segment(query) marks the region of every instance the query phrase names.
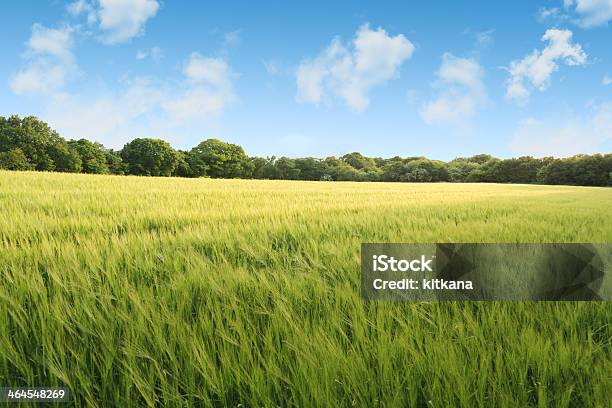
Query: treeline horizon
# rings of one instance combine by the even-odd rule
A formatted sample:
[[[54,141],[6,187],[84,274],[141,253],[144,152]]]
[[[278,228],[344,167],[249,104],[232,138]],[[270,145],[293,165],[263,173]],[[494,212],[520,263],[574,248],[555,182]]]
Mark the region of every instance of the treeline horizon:
[[[190,150],[174,149],[168,142],[154,138],[137,138],[129,142],[120,150],[107,149],[102,144],[85,139],[67,140],[62,137],[46,123],[33,116],[21,117],[14,115],[7,118],[0,116],[0,170],[51,171],[75,173],[156,176],[262,179],[285,180],[399,182],[487,182],[502,183],[601,186],[612,186],[612,154],[577,155],[565,158],[523,156],[518,158],[500,159],[487,154],[480,154],[469,157],[459,157],[447,162],[429,159],[422,156],[382,158],[367,157],[355,151],[339,157],[331,156],[323,159],[310,157],[301,158],[248,156],[241,146],[214,139],[206,139]]]

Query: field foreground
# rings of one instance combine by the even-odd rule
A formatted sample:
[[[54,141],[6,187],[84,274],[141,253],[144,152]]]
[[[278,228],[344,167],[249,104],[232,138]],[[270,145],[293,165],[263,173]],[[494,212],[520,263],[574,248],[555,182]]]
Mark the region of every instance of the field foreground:
[[[612,304],[608,302],[489,303],[479,302],[415,303],[363,302],[359,295],[359,251],[361,242],[612,242],[612,189],[521,185],[344,183],[150,178],[40,173],[0,172],[0,386],[67,386],[75,406],[372,406],[607,406],[611,387]]]

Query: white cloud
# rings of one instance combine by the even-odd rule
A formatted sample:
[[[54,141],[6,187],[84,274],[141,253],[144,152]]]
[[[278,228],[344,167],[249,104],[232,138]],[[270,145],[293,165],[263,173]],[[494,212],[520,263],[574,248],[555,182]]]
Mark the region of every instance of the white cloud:
[[[608,85],[612,84],[612,77],[605,75],[602,80],[602,84],[607,86]]]
[[[230,100],[227,95],[201,87],[187,89],[183,94],[176,98],[165,101],[162,105],[165,111],[169,114],[173,121],[178,122],[197,119],[205,119],[211,116],[220,114],[227,105]]]
[[[41,60],[30,63],[27,67],[19,71],[13,75],[10,82],[10,86],[13,92],[19,95],[31,93],[43,93],[50,94],[60,89],[65,83],[68,74],[64,68],[60,65],[46,62]]]
[[[27,61],[26,66],[11,76],[10,85],[11,89],[17,94],[36,93],[54,93],[64,86],[68,78],[77,72],[77,67],[72,53],[73,41],[72,35],[74,30],[70,27],[55,29],[45,27],[39,24],[33,24],[30,38],[26,44],[27,48],[23,56]]]
[[[133,38],[142,35],[144,31],[144,26],[149,19],[155,16],[159,8],[159,4],[157,0],[98,0],[94,2],[89,2],[85,0],[77,0],[66,7],[69,13],[75,16],[83,14],[87,16],[87,20],[89,24],[97,23],[102,33],[100,40],[104,43],[109,45],[127,42]]]
[[[588,154],[598,152],[602,143],[612,139],[612,103],[604,103],[593,108],[587,117],[570,117],[561,122],[557,119],[547,122],[531,118],[524,120],[513,135],[511,147],[516,154],[525,155],[532,155],[538,157],[548,156],[565,157],[582,153]]]
[[[496,31],[492,29],[487,31],[477,33],[476,38],[476,42],[475,46],[477,52],[478,51],[486,48],[492,44],[494,40],[493,37],[493,32]]]
[[[588,29],[605,25],[612,19],[612,0],[564,0],[564,7],[540,8],[538,15],[538,20],[543,23],[553,23],[558,24],[566,21],[570,21],[582,28]]]
[[[612,19],[612,0],[564,0],[564,7],[567,9],[572,11],[576,15],[575,22],[580,26],[584,28],[590,28],[605,25]]]
[[[69,27],[65,27],[60,29],[55,29],[47,28],[39,24],[34,24],[32,27],[32,31],[31,36],[27,43],[28,52],[39,55],[50,55],[58,58],[62,60],[70,60],[73,58],[71,50],[73,44],[72,35],[73,29]]]
[[[95,98],[89,98],[85,95],[65,95],[52,101],[44,117],[64,136],[70,138],[86,137],[94,139],[113,147],[121,147],[123,143],[135,137],[145,135],[165,138],[176,142],[175,130],[184,126],[198,126],[209,123],[211,119],[219,115],[236,99],[232,90],[232,80],[234,76],[229,65],[225,60],[207,57],[194,53],[185,61],[182,81],[159,81],[149,78],[137,78],[123,82],[121,89],[115,92],[99,92]]]
[[[101,40],[108,44],[114,44],[128,41],[144,32],[144,26],[147,20],[155,16],[160,6],[156,0],[100,0],[99,21],[100,27],[105,33]]]
[[[242,31],[243,30],[240,29],[232,31],[224,33],[224,45],[227,47],[233,47],[238,45],[241,41],[241,35]]]
[[[164,109],[174,121],[181,121],[206,118],[212,115],[216,115],[222,112],[224,108],[235,100],[232,87],[232,80],[234,76],[227,62],[222,58],[204,57],[197,53],[193,53],[184,65],[183,72],[186,79],[186,84],[182,93],[177,96],[167,98],[161,104]]]
[[[421,117],[426,123],[431,124],[445,122],[462,122],[473,116],[477,107],[477,103],[474,98],[467,94],[456,94],[452,93],[440,97],[427,103],[419,112]]]
[[[438,122],[464,122],[473,116],[479,107],[483,106],[486,102],[487,98],[484,85],[482,81],[483,71],[478,62],[473,59],[456,57],[448,52],[442,56],[442,63],[436,74],[438,78],[433,86],[439,90],[436,98],[423,105],[419,113],[426,123],[431,124]]]
[[[274,60],[266,60],[262,61],[262,65],[263,64],[266,71],[270,76],[274,76],[278,75],[281,71],[280,67],[278,62]]]
[[[155,62],[160,62],[164,55],[162,48],[156,46],[154,47],[153,47],[149,50],[140,50],[140,49],[136,52],[135,57],[138,60],[143,60],[149,57]]]
[[[150,53],[151,58],[156,62],[159,62],[164,56],[163,50],[159,47],[156,46],[151,48]]]
[[[555,23],[559,23],[564,21],[568,19],[567,13],[566,15],[561,8],[555,7],[549,8],[541,8],[538,13],[538,21],[542,23],[546,23],[550,22]]]
[[[389,36],[386,31],[381,28],[372,31],[367,24],[360,27],[352,43],[346,46],[336,37],[327,48],[315,58],[303,61],[298,68],[296,73],[298,90],[296,99],[301,102],[318,104],[323,100],[328,100],[333,97],[342,99],[348,106],[356,110],[364,110],[369,104],[368,93],[372,88],[398,76],[399,67],[402,63],[410,58],[414,51],[415,47],[404,35]]]
[[[97,13],[95,9],[92,4],[91,4],[86,0],[77,0],[72,3],[68,4],[67,9],[70,14],[74,16],[78,16],[82,14],[86,15],[88,24],[94,24],[98,19]]]
[[[190,57],[185,64],[183,69],[183,73],[187,79],[193,83],[202,83],[211,85],[219,88],[228,86],[232,75],[231,71],[227,62],[221,58],[207,57],[202,56],[198,53],[192,53]]]
[[[154,132],[147,132],[143,130],[161,128],[162,123],[158,107],[164,96],[164,90],[150,80],[140,78],[124,83],[124,89],[114,93],[99,92],[95,98],[89,98],[83,95],[64,95],[60,98],[56,98],[49,103],[47,111],[43,116],[66,138],[78,139],[83,137],[101,142],[110,147],[119,148],[126,142],[138,136],[144,137],[151,136]]]
[[[514,99],[522,103],[527,101],[531,93],[529,84],[540,91],[544,91],[549,86],[552,73],[558,70],[560,61],[570,66],[582,65],[586,63],[587,57],[580,44],[572,44],[572,32],[568,30],[548,29],[541,40],[548,43],[542,51],[536,50],[521,60],[512,61],[507,69],[510,76],[507,82],[506,93],[507,97]]]

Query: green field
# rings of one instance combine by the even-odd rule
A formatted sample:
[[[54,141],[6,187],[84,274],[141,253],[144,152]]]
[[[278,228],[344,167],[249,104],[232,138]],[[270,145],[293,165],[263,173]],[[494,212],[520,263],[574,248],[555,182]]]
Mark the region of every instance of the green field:
[[[434,303],[366,302],[360,298],[360,242],[612,242],[612,189],[557,186],[308,182],[149,178],[0,171],[0,386],[68,386],[75,406],[390,406],[467,407],[515,406],[608,407],[612,382],[612,304],[608,302],[510,303],[460,302]]]

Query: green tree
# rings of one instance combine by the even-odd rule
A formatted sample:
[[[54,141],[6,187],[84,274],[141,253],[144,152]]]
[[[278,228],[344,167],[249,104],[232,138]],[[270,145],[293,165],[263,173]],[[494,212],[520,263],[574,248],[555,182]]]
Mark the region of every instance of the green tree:
[[[449,174],[449,180],[453,182],[466,182],[470,173],[480,167],[479,163],[474,162],[470,162],[466,160],[456,159],[448,163],[447,167]]]
[[[409,161],[406,165],[406,168],[408,172],[407,178],[411,181],[430,181],[434,182],[447,181],[449,180],[449,174],[445,163],[437,160],[431,160],[424,158],[421,158]]]
[[[34,165],[28,162],[28,159],[20,148],[16,148],[5,152],[0,152],[0,169],[13,170],[34,170]]]
[[[172,175],[179,177],[196,177],[196,175],[192,169],[190,161],[190,153],[182,150],[177,150],[178,159],[178,163]]]
[[[82,173],[99,174],[109,174],[109,168],[107,160],[107,153],[102,144],[89,141],[85,139],[80,139],[78,140],[72,140],[68,142],[68,145],[77,152],[82,163]]]
[[[320,180],[325,173],[325,168],[324,164],[321,160],[310,157],[305,158],[299,158],[294,160],[295,166],[299,171],[299,178],[302,180]]]
[[[410,176],[409,173],[414,169],[414,165],[409,167],[408,164],[414,161],[427,160],[425,157],[411,157],[403,158],[396,156],[381,162],[380,161],[381,169],[380,179],[384,181],[391,181],[395,182],[400,181],[414,181],[414,176]]]
[[[279,179],[288,180],[295,180],[299,178],[300,174],[300,169],[296,167],[295,161],[289,158],[285,157],[280,157],[275,163],[276,174]]]
[[[352,152],[341,157],[341,161],[342,160],[354,168],[358,170],[362,170],[367,171],[372,170],[376,168],[376,163],[374,159],[366,157],[361,154],[357,152]]]
[[[80,157],[68,146],[67,142],[45,123],[33,116],[29,116],[22,119],[16,114],[8,118],[0,117],[0,152],[19,148],[36,170],[47,171],[80,171]]]
[[[150,176],[171,176],[178,164],[179,160],[178,153],[171,147],[169,143],[159,139],[143,138],[137,138],[125,145],[121,152],[121,159],[125,162],[128,174]]]
[[[536,159],[530,156],[523,156],[523,157],[501,160],[493,160],[486,163],[483,167],[487,174],[486,177],[488,181],[502,183],[520,183],[524,184],[535,183],[538,178],[538,173],[544,162],[540,159]]]
[[[568,159],[572,165],[573,169],[573,180],[574,184],[588,186],[606,186],[610,184],[610,172],[612,172],[612,155],[605,156],[600,154],[596,154],[594,155],[579,155]]]
[[[502,177],[501,172],[500,173],[501,167],[497,165],[501,160],[496,158],[492,158],[486,162],[479,167],[469,173],[467,179],[468,182],[499,182]]]
[[[242,147],[238,145],[223,142],[216,139],[209,139],[202,142],[191,150],[191,156],[194,163],[206,166],[206,172],[210,177],[217,178],[247,178],[251,177],[254,165],[245,153]]]
[[[375,181],[380,181],[382,176],[382,170],[377,167],[374,168],[366,170],[361,170],[362,175],[361,178],[366,181],[377,182]]]
[[[107,166],[109,170],[110,174],[121,175],[125,174],[126,170],[126,167],[121,157],[120,152],[117,152],[111,149],[107,149],[109,150],[105,150],[105,154]]]
[[[382,174],[381,176],[383,181],[396,182],[402,180],[407,172],[406,166],[403,160],[399,158],[393,158],[385,161],[382,167]]]
[[[250,158],[253,168],[252,173],[252,177],[256,179],[274,179],[278,178],[276,172],[275,166],[274,166],[276,159],[274,155],[273,156],[264,158],[260,157],[252,157]]]
[[[202,155],[192,149],[187,155],[186,159],[189,165],[192,177],[203,177],[208,175],[209,166],[207,165],[206,158]]]
[[[493,156],[486,154],[479,154],[467,158],[465,159],[467,162],[476,163],[480,165],[484,164],[494,158]]]
[[[77,173],[81,171],[82,167],[82,161],[77,151],[70,146],[63,140],[59,143],[55,143],[49,146],[47,150],[50,157],[54,164],[54,170],[61,172],[68,172]]]
[[[324,175],[329,175],[333,180],[340,181],[359,181],[364,179],[365,174],[356,169],[352,166],[343,160],[332,156],[325,159],[323,163],[324,165]]]

